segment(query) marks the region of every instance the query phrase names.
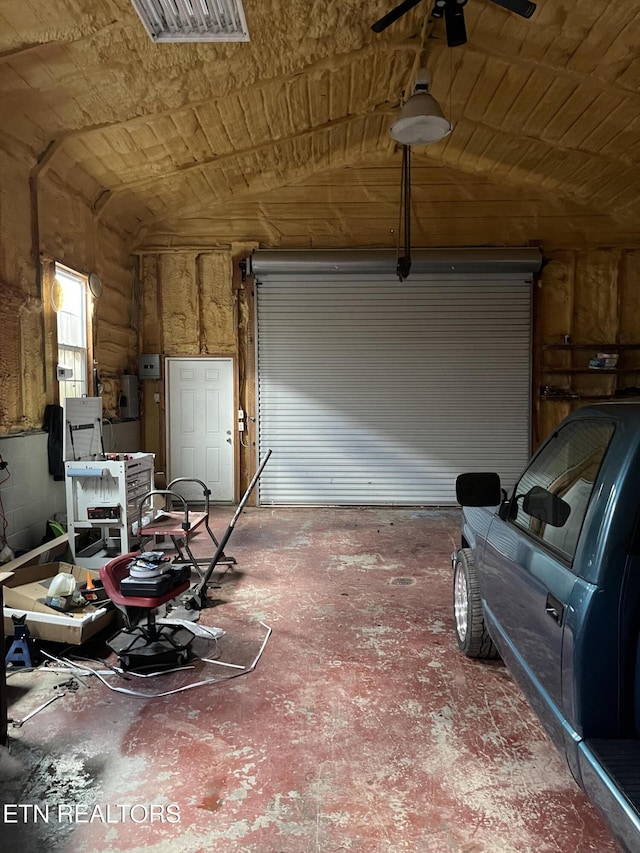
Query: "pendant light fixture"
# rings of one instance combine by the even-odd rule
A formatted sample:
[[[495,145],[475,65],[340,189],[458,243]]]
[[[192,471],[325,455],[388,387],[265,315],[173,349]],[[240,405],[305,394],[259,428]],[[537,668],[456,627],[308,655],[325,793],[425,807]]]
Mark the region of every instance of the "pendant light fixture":
[[[401,206],[398,239],[397,275],[401,282],[409,276],[411,265],[411,146],[428,144],[440,141],[452,131],[451,123],[445,118],[439,104],[429,92],[430,78],[429,72],[423,69],[418,74],[413,93],[403,106],[400,117],[389,129],[390,137],[402,145]],[[403,255],[399,247],[403,241]]]
[[[452,129],[450,122],[444,117],[441,107],[433,96],[429,93],[430,75],[427,70],[422,69],[418,73],[413,93],[403,106],[400,117],[390,128],[389,132],[392,139],[405,145],[417,145],[428,144],[439,141],[448,135]]]

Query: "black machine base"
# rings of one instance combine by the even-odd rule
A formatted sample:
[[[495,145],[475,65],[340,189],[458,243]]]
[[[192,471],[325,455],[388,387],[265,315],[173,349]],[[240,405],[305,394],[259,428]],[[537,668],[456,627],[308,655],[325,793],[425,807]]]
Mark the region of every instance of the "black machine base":
[[[186,628],[171,626],[158,626],[156,639],[149,640],[140,628],[123,629],[107,641],[107,645],[117,656],[123,668],[132,670],[146,668],[175,666],[185,664],[189,657],[189,649],[195,635]]]

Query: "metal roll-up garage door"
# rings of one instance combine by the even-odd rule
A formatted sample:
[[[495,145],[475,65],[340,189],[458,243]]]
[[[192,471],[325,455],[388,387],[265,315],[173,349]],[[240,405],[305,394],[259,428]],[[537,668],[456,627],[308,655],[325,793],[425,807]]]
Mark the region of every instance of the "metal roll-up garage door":
[[[274,453],[258,485],[261,504],[350,505],[445,505],[455,503],[454,479],[462,471],[498,470],[505,484],[513,483],[528,457],[530,445],[530,391],[531,281],[541,262],[538,250],[501,250],[416,251],[410,277],[401,283],[395,275],[395,258],[386,252],[303,253],[257,252],[251,266],[256,279],[258,347],[257,394],[260,456],[270,447]]]

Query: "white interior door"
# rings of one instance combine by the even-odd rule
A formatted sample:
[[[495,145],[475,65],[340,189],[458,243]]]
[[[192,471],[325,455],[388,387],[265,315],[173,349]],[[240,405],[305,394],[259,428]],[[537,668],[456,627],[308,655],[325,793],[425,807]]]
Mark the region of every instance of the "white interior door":
[[[167,362],[167,415],[168,481],[181,477],[192,477],[203,481],[211,491],[211,501],[232,502],[234,498],[234,405],[233,360],[229,358],[202,359],[170,358]],[[184,497],[195,500],[202,497],[202,488],[191,489],[182,484],[179,490]]]

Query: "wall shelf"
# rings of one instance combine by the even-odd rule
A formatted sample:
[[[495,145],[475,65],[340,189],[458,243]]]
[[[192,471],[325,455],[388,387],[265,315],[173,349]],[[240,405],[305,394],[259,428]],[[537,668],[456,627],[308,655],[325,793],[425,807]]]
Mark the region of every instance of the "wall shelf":
[[[543,345],[542,350],[564,350],[591,349],[599,351],[613,351],[636,350],[640,349],[640,344],[595,343],[582,343],[566,344],[562,343],[560,344],[551,344]]]
[[[542,400],[561,401],[583,400],[586,401],[611,401],[613,400],[622,402],[632,400],[638,400],[640,395],[606,395],[602,394],[598,395],[576,394],[540,394]]]
[[[547,367],[543,366],[540,371],[543,373],[576,374],[594,375],[605,374],[634,373],[640,373],[640,366],[635,367],[617,368],[575,368],[553,367]]]
[[[640,374],[640,363],[633,367],[626,363],[621,366],[597,368],[584,363],[589,360],[589,351],[594,354],[605,352],[619,353],[624,361],[625,354],[640,350],[640,343],[589,342],[591,343],[569,343],[547,344],[542,346],[542,352],[564,353],[567,364],[561,365],[547,363],[552,358],[548,357],[539,365],[538,371],[541,379],[540,398],[545,400],[564,401],[603,401],[637,399],[640,395],[639,389],[634,386],[628,387],[627,393],[621,393],[626,387],[616,378],[624,374]],[[607,377],[599,384],[591,381],[581,385],[578,378],[590,377],[592,381],[597,377]],[[552,376],[562,377],[559,386],[547,385],[546,380]]]

